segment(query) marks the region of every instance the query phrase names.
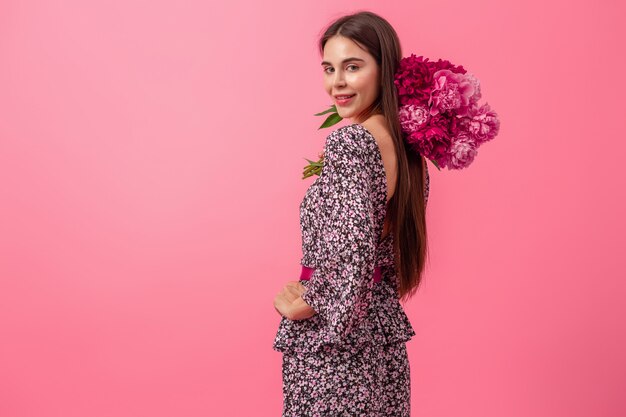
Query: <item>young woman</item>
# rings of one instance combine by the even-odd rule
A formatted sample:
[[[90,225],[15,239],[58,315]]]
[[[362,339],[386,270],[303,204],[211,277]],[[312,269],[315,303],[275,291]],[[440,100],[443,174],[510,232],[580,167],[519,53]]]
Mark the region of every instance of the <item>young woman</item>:
[[[282,317],[272,349],[283,353],[282,371],[284,404],[282,416],[410,416],[410,371],[406,343],[415,333],[399,301],[411,298],[420,283],[427,249],[425,211],[429,188],[429,179],[425,159],[404,143],[398,117],[398,100],[394,77],[402,55],[397,33],[386,20],[371,12],[361,12],[339,18],[328,27],[319,43],[325,89],[336,105],[339,115],[353,123],[334,130],[325,140],[323,172],[309,187],[300,206],[303,258],[301,280],[289,282],[275,298],[274,306]]]

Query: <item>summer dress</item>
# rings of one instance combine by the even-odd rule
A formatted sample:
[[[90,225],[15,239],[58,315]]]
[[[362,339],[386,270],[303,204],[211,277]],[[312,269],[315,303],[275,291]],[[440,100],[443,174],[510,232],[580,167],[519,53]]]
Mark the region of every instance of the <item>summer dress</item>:
[[[302,237],[302,253],[301,264],[315,269],[310,279],[300,281],[307,289],[300,297],[317,312],[311,318],[293,321],[282,316],[272,348],[283,353],[282,367],[283,387],[283,417],[322,416],[410,416],[410,368],[405,343],[416,334],[399,300],[394,262],[393,237],[392,232],[380,241],[386,212],[387,180],[380,150],[372,134],[359,123],[337,128],[327,136],[324,151],[324,165],[320,176],[310,185],[300,205],[300,221]],[[382,279],[376,283],[372,278],[376,266],[381,267]],[[429,177],[427,169],[424,193],[427,202],[429,190]]]

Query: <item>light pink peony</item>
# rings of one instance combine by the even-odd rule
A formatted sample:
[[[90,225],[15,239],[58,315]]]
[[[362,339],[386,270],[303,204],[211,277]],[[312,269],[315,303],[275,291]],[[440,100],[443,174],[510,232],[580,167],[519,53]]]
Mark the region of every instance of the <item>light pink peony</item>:
[[[496,113],[492,111],[488,103],[486,103],[480,107],[476,106],[471,107],[468,112],[467,117],[464,117],[460,123],[462,125],[463,129],[467,131],[476,143],[477,147],[492,139],[498,134],[500,123]]]
[[[477,154],[476,145],[475,141],[467,133],[461,132],[452,140],[452,144],[449,150],[447,165],[449,169],[460,169],[468,167],[473,161]]]
[[[470,73],[466,73],[465,76],[469,82],[473,85],[474,89],[474,94],[470,97],[470,101],[471,103],[475,103],[480,100],[482,96],[480,86],[480,81],[474,75]]]
[[[406,133],[410,133],[419,129],[427,123],[428,123],[430,117],[428,108],[427,107],[411,104],[409,105],[401,106],[399,110],[399,119],[402,130]]]

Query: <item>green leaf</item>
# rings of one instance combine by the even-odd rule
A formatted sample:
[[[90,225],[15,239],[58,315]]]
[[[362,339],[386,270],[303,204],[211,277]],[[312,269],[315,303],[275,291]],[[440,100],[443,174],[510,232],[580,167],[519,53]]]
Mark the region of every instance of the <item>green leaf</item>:
[[[336,106],[333,104],[330,108],[322,112],[314,114],[316,116],[320,116],[330,112],[337,112]]]
[[[337,109],[335,103],[326,110],[315,114],[315,116],[320,116],[325,114],[329,114],[329,115],[324,122],[318,129],[329,127],[341,121],[343,118],[338,114]],[[309,164],[304,168],[303,173],[303,179],[307,178],[314,175],[320,175],[324,164],[322,156],[319,161],[314,161],[304,158]]]
[[[436,161],[428,159],[440,172],[441,170],[441,169],[437,163],[436,162]]]
[[[309,163],[309,165],[314,166],[323,166],[323,162],[308,160],[310,159],[305,158]]]
[[[336,113],[333,113],[328,116],[324,122],[318,129],[326,128],[336,124],[340,122],[343,118]]]

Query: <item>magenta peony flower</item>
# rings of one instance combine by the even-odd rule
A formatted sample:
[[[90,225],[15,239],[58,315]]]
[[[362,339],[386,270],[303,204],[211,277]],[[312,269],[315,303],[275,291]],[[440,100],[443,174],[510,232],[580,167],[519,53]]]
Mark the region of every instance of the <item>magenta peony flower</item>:
[[[406,105],[410,104],[419,105],[425,105],[430,97],[430,91],[432,84],[432,76],[431,63],[428,62],[428,58],[423,58],[422,56],[416,57],[413,53],[411,56],[402,59],[396,72],[394,82],[397,88],[398,96],[400,105]]]
[[[448,158],[447,151],[451,142],[445,130],[435,125],[426,125],[423,129],[415,131],[406,137],[406,140],[413,149],[425,157],[436,161],[441,167],[445,167]]]
[[[461,65],[457,66],[453,64],[447,60],[438,59],[438,62],[429,62],[431,65],[431,69],[433,73],[439,70],[445,70],[443,69],[449,70],[454,73],[466,74],[467,71]]]
[[[459,132],[464,130],[458,123],[461,119],[456,117],[453,112],[447,112],[445,113],[440,113],[434,116],[431,116],[431,124],[436,125],[443,129],[447,132],[449,137],[455,137]]]
[[[476,105],[470,108],[467,117],[464,117],[460,123],[465,131],[467,131],[476,143],[477,147],[492,139],[498,134],[500,123],[496,113],[492,111],[488,103],[486,103],[480,107]]]
[[[454,138],[453,138],[451,146],[449,150],[447,165],[450,169],[460,169],[468,167],[473,161],[476,155],[477,155],[476,144],[472,137],[464,132],[462,132]]]
[[[400,125],[404,133],[410,133],[419,129],[428,122],[430,118],[429,109],[424,106],[409,104],[400,107],[399,112]]]
[[[434,81],[434,86],[428,103],[431,108],[431,115],[435,115],[441,112],[452,110],[458,115],[462,116],[466,115],[470,104],[470,99],[474,94],[474,87],[471,81],[462,74],[456,74],[448,70],[440,70],[433,75]]]

